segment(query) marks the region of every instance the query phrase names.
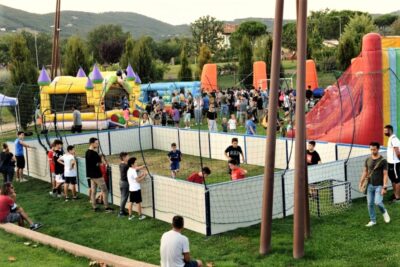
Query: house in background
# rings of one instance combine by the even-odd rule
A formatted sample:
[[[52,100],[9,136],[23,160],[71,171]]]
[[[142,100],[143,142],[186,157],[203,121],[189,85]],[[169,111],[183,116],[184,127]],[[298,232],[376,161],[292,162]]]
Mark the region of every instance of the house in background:
[[[231,34],[235,32],[239,27],[239,25],[235,24],[224,24],[223,26],[222,39],[220,46],[222,48],[229,48],[231,47],[230,38]]]

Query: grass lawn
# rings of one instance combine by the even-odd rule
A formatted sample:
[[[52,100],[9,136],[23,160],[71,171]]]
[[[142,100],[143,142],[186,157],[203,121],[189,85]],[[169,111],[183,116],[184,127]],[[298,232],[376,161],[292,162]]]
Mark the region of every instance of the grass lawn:
[[[148,168],[151,173],[169,177],[171,174],[169,169],[170,165],[167,156],[168,152],[159,150],[143,150],[145,160],[147,164]],[[203,158],[203,166],[208,166],[212,171],[211,175],[207,177],[207,181],[209,184],[230,181],[230,177],[227,171],[227,161]],[[199,171],[201,167],[200,162],[200,157],[187,155],[183,154],[183,158],[180,165],[181,170],[176,178],[185,180],[193,171]],[[264,166],[260,166],[245,164],[241,164],[241,167],[248,171],[247,177],[249,177],[263,174],[264,170]],[[112,155],[107,157],[107,159],[110,163],[119,164],[120,160],[118,155]],[[144,165],[141,152],[135,152],[129,155],[134,156],[138,159],[138,165]],[[87,146],[85,146],[86,150]]]
[[[18,266],[22,267],[29,266],[55,266],[59,267],[66,266],[64,267],[75,266],[88,266],[89,260],[84,258],[76,257],[63,251],[57,250],[50,247],[37,244],[33,242],[7,233],[1,230],[0,233],[0,266]],[[14,258],[14,261],[10,261],[8,257]],[[24,244],[25,242],[29,242],[29,246]]]
[[[269,256],[264,257],[258,256],[259,236],[259,225],[208,237],[187,230],[183,233],[189,237],[192,256],[201,259],[206,262],[212,262],[217,266],[399,266],[400,258],[400,244],[393,234],[400,231],[400,211],[397,205],[387,205],[388,210],[392,218],[392,223],[384,225],[382,217],[378,215],[378,224],[371,229],[364,226],[368,221],[368,214],[365,199],[354,202],[350,209],[342,213],[319,218],[312,217],[312,236],[306,243],[306,256],[300,260],[292,260],[292,216],[285,219],[273,220],[272,251]],[[39,231],[59,238],[120,255],[155,264],[159,264],[159,243],[162,233],[170,229],[169,224],[149,218],[143,221],[122,219],[117,218],[116,214],[93,213],[86,197],[74,202],[65,202],[48,196],[49,184],[33,179],[28,182],[16,185],[18,194],[18,203],[35,219],[46,225]],[[16,241],[12,237],[2,234],[1,239],[11,242]]]

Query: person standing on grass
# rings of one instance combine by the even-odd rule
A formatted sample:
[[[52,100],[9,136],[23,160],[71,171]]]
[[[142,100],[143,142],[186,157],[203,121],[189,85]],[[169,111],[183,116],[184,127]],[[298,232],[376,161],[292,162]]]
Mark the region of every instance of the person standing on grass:
[[[399,178],[400,172],[400,141],[394,133],[392,125],[386,125],[384,128],[384,134],[388,137],[387,150],[388,174],[389,178],[391,181],[393,189],[393,193],[394,193],[391,197],[391,201],[400,203],[400,176]]]
[[[68,191],[71,184],[72,186],[72,199],[75,200],[77,199],[76,189],[77,179],[77,165],[75,157],[75,150],[74,146],[70,145],[67,148],[67,153],[59,158],[58,161],[60,164],[64,165],[64,181],[65,179],[64,187],[64,191],[65,201],[69,201],[70,199],[68,196]]]
[[[47,154],[48,158],[49,167],[50,171],[50,175],[52,188],[51,195],[53,194],[55,187],[56,189],[55,171],[55,164],[53,159],[54,155],[55,145],[53,141],[50,146],[50,149]]]
[[[18,223],[19,226],[24,226],[25,220],[29,225],[31,230],[36,230],[43,226],[39,223],[34,223],[29,217],[25,211],[15,203],[16,197],[16,193],[13,186],[11,182],[7,182],[2,185],[0,195],[0,223]]]
[[[189,241],[187,237],[181,234],[184,228],[184,220],[182,216],[174,216],[172,222],[172,230],[165,232],[162,236],[160,244],[160,249],[161,267],[202,267],[202,260],[191,260],[189,245]]]
[[[108,200],[108,192],[103,176],[102,178],[102,173],[100,169],[102,162],[101,158],[98,153],[97,150],[99,146],[99,142],[97,138],[93,137],[89,139],[89,148],[86,152],[85,156],[86,168],[86,175],[88,178],[88,183],[90,186],[90,194],[92,207],[95,212],[100,211],[96,204],[96,198],[97,186],[99,186],[103,194],[104,200],[105,212],[111,212],[115,209],[109,207]]]
[[[171,150],[168,154],[168,156],[170,163],[171,176],[175,179],[178,172],[179,172],[180,168],[180,162],[182,159],[182,154],[181,152],[177,147],[176,143],[172,143],[171,146]]]
[[[73,133],[78,132],[76,133],[81,133],[82,131],[82,123],[81,114],[79,110],[78,111],[77,106],[74,105],[72,109],[73,111],[73,124],[71,128],[71,132]]]
[[[252,114],[247,114],[247,120],[245,125],[246,127],[246,134],[249,135],[255,135],[256,133],[256,124],[254,123],[253,116]]]
[[[129,194],[129,185],[127,177],[127,173],[129,168],[128,164],[128,153],[124,152],[121,152],[119,156],[121,161],[119,165],[120,175],[120,183],[119,181],[121,199],[120,200],[120,211],[118,216],[121,217],[128,215],[128,214],[125,210],[126,204],[128,200]]]
[[[194,98],[194,108],[195,126],[203,124],[202,123],[202,117],[203,103],[201,95],[199,95]]]
[[[175,127],[179,128],[180,120],[180,113],[178,109],[178,104],[173,104],[172,113],[172,118],[174,122]]]
[[[17,136],[17,138],[14,143],[15,147],[15,155],[17,168],[16,173],[16,178],[17,182],[24,182],[23,175],[23,171],[25,167],[24,147],[25,148],[30,148],[34,149],[34,147],[30,146],[26,143],[24,141],[25,133],[22,131],[18,131]]]
[[[207,167],[203,167],[201,171],[199,172],[195,172],[190,175],[187,179],[187,181],[195,183],[204,184],[206,178],[211,174],[211,170]]]
[[[228,164],[231,171],[231,180],[234,181],[244,179],[247,173],[247,171],[239,167],[238,163],[236,160],[232,159],[230,160],[229,160]]]
[[[231,143],[231,145],[226,148],[224,154],[224,155],[227,159],[229,163],[230,160],[234,160],[237,162],[237,166],[240,166],[240,160],[241,158],[243,162],[245,161],[243,152],[242,148],[238,145],[238,138],[232,138]],[[228,164],[228,173],[231,174],[231,169]]]
[[[228,122],[226,117],[223,117],[222,120],[221,124],[222,130],[222,132],[227,133],[228,131]]]
[[[4,183],[13,181],[15,165],[16,160],[13,154],[9,151],[9,146],[5,143],[3,143],[2,146],[3,150],[0,154],[0,171],[2,174],[4,179],[3,182]]]
[[[388,177],[388,166],[387,162],[379,153],[380,144],[377,142],[371,142],[370,144],[371,156],[366,159],[362,175],[360,179],[360,186],[363,180],[368,180],[367,193],[368,212],[369,212],[370,221],[365,227],[371,227],[376,225],[376,216],[375,209],[374,205],[378,206],[379,209],[383,215],[385,223],[390,223],[390,217],[383,203],[383,196],[387,193]]]
[[[236,133],[237,125],[237,120],[235,116],[235,114],[231,114],[231,116],[228,122],[228,128],[230,133]]]
[[[218,130],[217,127],[217,122],[216,124],[217,116],[217,112],[215,111],[214,104],[210,104],[209,109],[207,113],[208,127],[210,132],[216,132]]]
[[[53,143],[54,143],[53,160],[55,167],[55,177],[56,185],[53,189],[52,194],[54,196],[61,197],[62,189],[63,184],[65,183],[64,176],[64,165],[58,161],[63,155],[62,147],[64,143],[60,140],[56,139]]]
[[[129,216],[128,220],[133,220],[134,216],[133,214],[132,216],[132,211],[133,203],[136,203],[138,206],[138,216],[139,220],[142,220],[146,218],[146,216],[142,214],[142,207],[141,202],[142,204],[141,186],[140,183],[144,181],[146,177],[147,173],[146,171],[141,171],[139,176],[137,173],[136,162],[137,158],[133,157],[129,159],[127,163],[129,167],[127,174],[128,181],[129,185],[129,199],[128,210]]]
[[[319,154],[315,149],[316,142],[314,141],[310,141],[308,142],[307,157],[307,165],[316,165],[321,163],[321,159]]]

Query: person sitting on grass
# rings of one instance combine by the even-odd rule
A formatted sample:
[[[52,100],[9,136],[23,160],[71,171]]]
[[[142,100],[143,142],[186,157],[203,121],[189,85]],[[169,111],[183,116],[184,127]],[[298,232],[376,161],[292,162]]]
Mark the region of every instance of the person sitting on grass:
[[[68,196],[68,191],[71,184],[72,186],[72,199],[75,200],[77,199],[76,187],[77,181],[77,166],[75,158],[75,150],[74,146],[70,145],[67,148],[67,152],[66,154],[61,156],[57,161],[63,165],[64,165],[64,177],[65,181],[64,186],[64,191],[65,201],[69,201],[70,199]]]
[[[139,176],[136,170],[136,159],[137,158],[133,157],[129,159],[127,163],[129,167],[127,174],[128,181],[129,185],[129,202],[128,206],[129,220],[131,220],[135,217],[132,214],[132,207],[135,202],[138,206],[138,215],[139,220],[142,220],[146,218],[146,216],[142,214],[142,208],[141,204],[142,202],[141,187],[140,183],[144,181],[146,177],[147,173],[146,171],[141,171]]]
[[[31,230],[36,230],[43,226],[39,223],[34,223],[29,217],[25,211],[15,203],[16,198],[16,194],[13,185],[9,182],[3,184],[0,194],[0,223],[18,223],[19,226],[24,226],[25,220],[29,225]]]
[[[244,179],[246,174],[247,174],[247,171],[239,167],[237,160],[231,159],[228,164],[229,164],[229,168],[231,169],[231,180],[234,181]]]
[[[204,166],[200,172],[195,172],[190,175],[187,179],[187,181],[195,183],[204,184],[205,178],[207,178],[211,173],[211,172],[210,168]]]
[[[175,179],[178,172],[179,172],[180,166],[180,162],[182,159],[182,154],[181,152],[177,147],[176,143],[172,143],[171,145],[171,149],[172,149],[168,154],[168,156],[170,163],[171,176]]]
[[[187,237],[181,234],[184,228],[184,220],[182,216],[174,216],[172,222],[172,230],[165,232],[162,236],[160,244],[160,249],[161,267],[170,267],[174,266],[191,267],[202,267],[202,260],[191,260],[189,245],[189,241]]]

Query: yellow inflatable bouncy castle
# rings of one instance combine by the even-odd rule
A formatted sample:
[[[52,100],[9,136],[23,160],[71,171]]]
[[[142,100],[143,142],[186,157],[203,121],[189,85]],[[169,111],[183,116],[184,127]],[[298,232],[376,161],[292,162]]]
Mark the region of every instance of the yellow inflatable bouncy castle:
[[[128,125],[138,119],[139,112],[135,110],[146,108],[145,105],[139,100],[140,92],[140,77],[135,73],[130,65],[126,70],[125,75],[121,72],[100,72],[96,64],[88,78],[81,68],[78,72],[77,77],[67,76],[60,76],[51,81],[45,69],[42,69],[38,81],[40,88],[40,111],[42,122],[48,127],[52,127],[56,122],[59,129],[70,129],[73,123],[73,107],[81,111],[82,129],[106,129],[111,125],[124,126]]]

